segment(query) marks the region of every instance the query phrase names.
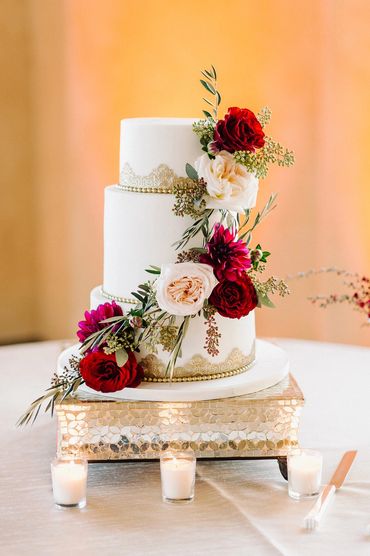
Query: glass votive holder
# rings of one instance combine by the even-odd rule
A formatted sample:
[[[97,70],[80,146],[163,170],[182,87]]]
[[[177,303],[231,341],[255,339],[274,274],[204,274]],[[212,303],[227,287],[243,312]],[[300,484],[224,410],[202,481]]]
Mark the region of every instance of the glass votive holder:
[[[289,452],[287,457],[288,475],[288,492],[289,496],[297,500],[313,497],[318,495],[320,490],[322,474],[322,465],[323,461],[322,454],[317,451],[305,449],[294,449]]]
[[[55,504],[60,508],[84,508],[86,504],[87,476],[88,472],[87,460],[80,457],[56,457],[51,463],[52,486]]]
[[[194,452],[190,450],[182,452],[170,450],[163,453],[160,458],[161,484],[163,501],[177,503],[191,502],[194,497],[194,492],[196,465],[196,460]]]

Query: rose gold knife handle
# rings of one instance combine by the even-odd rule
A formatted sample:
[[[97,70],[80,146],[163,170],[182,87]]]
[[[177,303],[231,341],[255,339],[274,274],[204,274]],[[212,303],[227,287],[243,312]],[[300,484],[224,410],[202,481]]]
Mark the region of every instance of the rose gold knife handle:
[[[324,488],[320,494],[315,504],[311,510],[307,515],[304,520],[304,525],[306,529],[314,529],[318,524],[326,509],[327,508],[332,497],[336,491],[336,487],[332,484],[327,484]]]

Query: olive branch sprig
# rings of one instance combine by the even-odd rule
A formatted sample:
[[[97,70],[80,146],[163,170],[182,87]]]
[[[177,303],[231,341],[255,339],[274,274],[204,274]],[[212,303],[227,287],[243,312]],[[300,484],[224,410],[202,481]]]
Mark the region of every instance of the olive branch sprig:
[[[217,118],[218,108],[221,102],[221,96],[217,88],[217,74],[215,69],[212,64],[209,70],[205,69],[200,72],[205,79],[200,79],[200,83],[206,90],[206,91],[212,95],[211,100],[203,97],[203,99],[211,108],[211,113],[207,110],[203,110],[203,114],[204,114],[207,120],[214,124],[217,122]]]
[[[171,353],[166,369],[166,376],[170,376],[169,377],[172,382],[174,370],[178,357],[181,357],[181,352],[182,344],[187,332],[189,325],[191,316],[185,316],[178,330],[178,331],[174,347]]]
[[[45,390],[44,394],[32,402],[26,411],[19,419],[17,423],[19,427],[34,423],[38,416],[43,405],[46,403],[44,411],[46,414],[49,410],[52,417],[53,416],[56,404],[62,403],[66,398],[75,393],[79,386],[84,383],[83,379],[78,373],[75,376],[67,381],[63,378],[59,380],[54,377],[52,380],[52,384],[49,388]]]
[[[251,227],[242,233],[243,229],[247,226],[250,218],[251,209],[246,209],[244,212],[244,222],[240,224],[239,216],[238,218],[240,226],[239,225],[238,238],[240,239],[244,239],[246,244],[249,245],[252,238],[252,232],[269,213],[277,206],[275,202],[277,197],[277,193],[272,193],[269,198],[262,210],[258,212]]]

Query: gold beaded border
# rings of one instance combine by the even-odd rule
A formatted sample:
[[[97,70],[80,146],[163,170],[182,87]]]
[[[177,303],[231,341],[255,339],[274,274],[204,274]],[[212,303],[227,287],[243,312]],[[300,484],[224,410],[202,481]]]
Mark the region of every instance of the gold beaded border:
[[[135,299],[117,296],[110,294],[107,292],[102,288],[100,290],[101,295],[107,299],[111,300],[112,301],[116,301],[122,303],[131,304],[135,304],[138,302],[134,300]]]
[[[173,194],[173,188],[155,187],[147,187],[131,186],[127,185],[117,184],[116,187],[121,190],[124,191],[140,193],[152,193],[167,194]]]
[[[178,383],[183,382],[190,382],[201,381],[212,380],[234,376],[242,373],[250,369],[254,363],[255,359],[247,364],[241,367],[231,371],[228,371],[206,375],[183,377],[164,378],[144,377],[143,382],[161,383],[165,383],[176,382]]]

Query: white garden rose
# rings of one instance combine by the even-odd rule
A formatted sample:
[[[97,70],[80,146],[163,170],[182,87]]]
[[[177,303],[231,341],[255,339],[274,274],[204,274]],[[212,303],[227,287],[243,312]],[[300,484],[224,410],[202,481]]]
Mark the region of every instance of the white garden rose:
[[[199,177],[205,181],[208,195],[206,199],[207,208],[231,210],[238,212],[242,212],[246,209],[253,208],[256,204],[259,180],[254,173],[249,173],[244,165],[236,162],[232,154],[226,151],[220,151],[214,159],[210,159],[207,154],[200,156],[196,161],[194,165]]]
[[[155,283],[157,303],[161,309],[172,315],[183,316],[194,315],[203,308],[204,302],[211,294],[217,282],[211,266],[206,264],[187,262],[183,263],[170,263],[162,265],[161,270],[161,274]]]

